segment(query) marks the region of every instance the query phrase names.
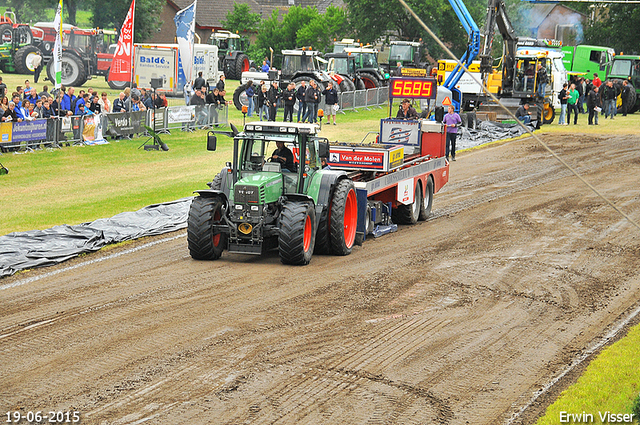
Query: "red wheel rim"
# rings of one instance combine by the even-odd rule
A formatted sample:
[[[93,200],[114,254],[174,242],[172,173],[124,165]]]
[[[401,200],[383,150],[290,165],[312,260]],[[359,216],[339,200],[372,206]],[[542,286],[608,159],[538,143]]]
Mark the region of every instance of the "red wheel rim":
[[[345,204],[344,217],[344,237],[347,248],[351,248],[353,246],[355,239],[357,223],[357,208],[356,195],[354,190],[350,190],[347,196]]]
[[[250,67],[250,63],[248,59],[244,59],[243,61],[243,65],[242,70],[243,72],[247,72],[248,71]]]
[[[214,246],[218,248],[219,242],[220,244],[221,235],[222,234],[218,233],[214,235],[213,234],[212,241]],[[218,223],[221,219],[221,214],[219,208],[215,211],[213,219],[214,223]]]
[[[375,83],[368,78],[364,78],[362,79],[364,83],[366,89],[369,89],[376,88],[376,87]]]
[[[310,217],[307,215],[305,220],[304,231],[303,240],[304,250],[306,253],[309,249],[311,244],[312,232],[312,226]]]

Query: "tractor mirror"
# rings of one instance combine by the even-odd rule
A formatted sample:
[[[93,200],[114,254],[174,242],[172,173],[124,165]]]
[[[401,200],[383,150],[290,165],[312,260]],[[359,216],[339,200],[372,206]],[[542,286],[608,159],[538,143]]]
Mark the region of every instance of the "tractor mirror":
[[[328,158],[329,156],[330,151],[329,144],[328,142],[319,142],[319,157],[324,157]]]
[[[217,138],[213,132],[209,132],[207,135],[207,150],[210,151],[215,151],[216,149],[217,142]]]

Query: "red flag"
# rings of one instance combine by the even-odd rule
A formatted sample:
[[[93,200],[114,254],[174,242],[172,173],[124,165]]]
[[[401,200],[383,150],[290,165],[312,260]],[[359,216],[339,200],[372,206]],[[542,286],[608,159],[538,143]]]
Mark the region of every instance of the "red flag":
[[[108,78],[109,81],[130,82],[131,80],[133,41],[134,18],[135,8],[135,0],[132,0],[131,5],[122,27],[114,56],[111,65]]]

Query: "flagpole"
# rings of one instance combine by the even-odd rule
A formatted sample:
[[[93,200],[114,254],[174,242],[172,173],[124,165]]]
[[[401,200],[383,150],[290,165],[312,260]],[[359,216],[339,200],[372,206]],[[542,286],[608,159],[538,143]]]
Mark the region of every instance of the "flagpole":
[[[135,52],[134,51],[135,47],[134,43],[135,23],[135,0],[133,0],[132,17],[132,23],[131,46],[131,52],[130,75],[130,87],[133,88],[134,72],[133,73],[134,65],[134,60],[135,62],[134,56]]]

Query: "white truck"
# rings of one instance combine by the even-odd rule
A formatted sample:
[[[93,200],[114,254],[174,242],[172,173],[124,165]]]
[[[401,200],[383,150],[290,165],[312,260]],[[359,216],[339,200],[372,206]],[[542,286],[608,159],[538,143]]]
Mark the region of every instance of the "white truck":
[[[170,96],[179,96],[183,94],[183,85],[178,82],[178,44],[158,44],[154,45],[142,44],[134,44],[134,75],[133,79],[137,86],[143,88],[152,88],[151,79],[163,81],[160,87],[156,87],[157,91]],[[189,80],[194,81],[199,72],[203,72],[203,78],[213,87],[217,82],[221,73],[218,69],[218,47],[214,45],[200,44],[194,44],[192,74]]]

